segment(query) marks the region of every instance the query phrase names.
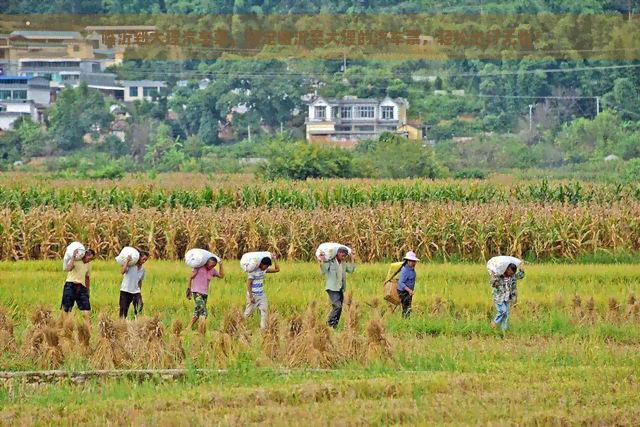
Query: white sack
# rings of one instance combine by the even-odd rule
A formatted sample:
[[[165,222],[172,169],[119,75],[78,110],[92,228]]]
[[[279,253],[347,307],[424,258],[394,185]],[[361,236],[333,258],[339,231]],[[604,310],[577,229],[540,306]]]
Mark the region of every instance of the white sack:
[[[269,252],[248,252],[250,253],[245,253],[242,257],[240,261],[241,268],[247,273],[251,273],[257,269],[262,259],[266,257],[267,258],[272,259],[272,254]]]
[[[487,264],[487,269],[489,274],[496,275],[502,275],[510,264],[515,264],[518,269],[522,263],[522,260],[514,257],[508,256],[498,256],[490,259]]]
[[[220,258],[216,255],[204,249],[195,248],[188,251],[185,255],[185,260],[187,264],[192,268],[198,268],[203,267],[210,258],[215,258],[220,263]]]
[[[73,252],[78,248],[78,252],[75,260],[81,260],[84,255],[86,250],[83,244],[79,242],[74,242],[67,246],[63,260],[63,272],[67,264],[73,256]]]
[[[130,261],[129,266],[135,265],[138,261],[140,257],[140,253],[135,248],[131,247],[124,247],[121,251],[119,255],[115,259],[120,266],[124,266],[125,260],[126,262],[127,257],[132,256]]]
[[[352,252],[351,248],[341,244],[331,242],[327,242],[320,245],[316,251],[316,257],[320,260],[327,262],[333,260],[337,254],[338,250],[341,248],[346,248],[350,256]]]

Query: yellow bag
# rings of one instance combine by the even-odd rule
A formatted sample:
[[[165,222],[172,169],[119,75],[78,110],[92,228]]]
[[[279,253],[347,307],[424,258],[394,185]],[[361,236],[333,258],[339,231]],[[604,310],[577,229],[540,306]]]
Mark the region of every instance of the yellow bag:
[[[405,262],[397,262],[391,264],[388,271],[383,288],[384,299],[390,303],[394,305],[400,304],[400,300],[397,289],[397,280],[394,279],[399,272],[404,263]]]

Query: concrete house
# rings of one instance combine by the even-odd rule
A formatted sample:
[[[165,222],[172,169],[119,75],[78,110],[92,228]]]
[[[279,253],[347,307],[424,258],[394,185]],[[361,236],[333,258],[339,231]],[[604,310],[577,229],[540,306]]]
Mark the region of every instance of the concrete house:
[[[44,109],[51,104],[51,91],[48,79],[37,77],[34,78],[30,77],[0,76],[0,130],[8,130],[19,116],[30,116],[35,122],[42,122],[44,114]]]
[[[129,102],[146,100],[151,101],[153,97],[166,92],[167,88],[167,83],[162,81],[142,80],[135,81],[118,81],[119,85],[124,88],[124,101]]]
[[[407,121],[408,100],[401,98],[392,99],[388,97],[384,99],[359,99],[355,97],[345,97],[341,99],[332,99],[319,97],[308,104],[308,114],[305,121],[306,127],[306,138],[310,141],[356,142],[365,139],[375,138],[385,131],[407,136],[421,135],[421,131],[417,129],[408,130],[412,125]]]

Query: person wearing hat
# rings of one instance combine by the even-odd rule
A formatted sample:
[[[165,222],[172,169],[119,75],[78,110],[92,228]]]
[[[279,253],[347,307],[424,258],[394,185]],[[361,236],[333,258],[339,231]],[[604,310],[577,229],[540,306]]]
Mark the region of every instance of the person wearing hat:
[[[397,285],[398,294],[402,307],[402,317],[407,318],[410,316],[416,276],[415,267],[419,260],[413,251],[408,251],[403,259],[404,263],[401,270]]]

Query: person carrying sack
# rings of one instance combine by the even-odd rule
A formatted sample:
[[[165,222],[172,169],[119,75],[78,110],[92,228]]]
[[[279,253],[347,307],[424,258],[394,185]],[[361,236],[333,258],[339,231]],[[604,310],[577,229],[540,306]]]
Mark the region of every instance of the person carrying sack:
[[[405,261],[400,271],[400,274],[397,285],[398,294],[403,311],[402,312],[402,317],[407,318],[410,316],[416,276],[415,267],[419,260],[413,251],[408,251],[403,260]]]

